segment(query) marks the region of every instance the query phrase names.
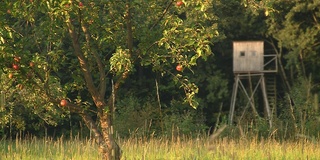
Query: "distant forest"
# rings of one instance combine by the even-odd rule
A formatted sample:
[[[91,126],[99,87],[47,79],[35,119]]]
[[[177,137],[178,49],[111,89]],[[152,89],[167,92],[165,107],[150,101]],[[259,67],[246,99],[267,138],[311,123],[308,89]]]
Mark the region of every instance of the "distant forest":
[[[218,0],[186,2],[178,6],[171,2],[147,2],[140,0],[129,2],[88,2],[79,4],[70,4],[63,0],[45,3],[36,1],[20,1],[0,1],[0,68],[1,84],[0,137],[14,137],[18,134],[24,136],[33,135],[41,137],[46,136],[58,137],[62,135],[69,136],[79,135],[86,137],[113,127],[114,133],[121,137],[136,136],[169,136],[174,133],[179,134],[193,135],[210,133],[215,127],[228,122],[236,74],[234,72],[233,42],[263,41],[263,54],[273,55],[275,59],[269,66],[275,67],[277,63],[277,72],[264,73],[266,94],[270,109],[270,118],[265,106],[264,96],[262,87],[254,88],[260,80],[253,75],[247,75],[240,85],[237,93],[232,125],[243,125],[266,137],[272,131],[277,130],[279,137],[291,138],[298,134],[304,134],[310,136],[318,136],[320,129],[319,109],[320,77],[320,0]],[[268,127],[271,117],[273,130]],[[247,101],[252,94],[251,101]]]

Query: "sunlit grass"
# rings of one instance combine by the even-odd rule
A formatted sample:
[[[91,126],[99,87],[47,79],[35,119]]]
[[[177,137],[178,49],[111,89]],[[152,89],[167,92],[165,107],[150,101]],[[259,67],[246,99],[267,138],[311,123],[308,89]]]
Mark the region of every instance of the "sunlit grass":
[[[257,140],[257,138],[250,138],[236,139],[225,138],[217,139],[213,141],[209,141],[207,136],[195,138],[182,137],[173,139],[169,138],[150,138],[146,139],[142,138],[136,138],[120,139],[119,142],[123,152],[122,158],[125,160],[213,160],[215,159],[220,160],[241,159],[245,160],[256,159],[268,160],[271,159],[297,159],[306,160],[319,159],[320,151],[320,146],[318,141],[299,140],[279,142],[273,139],[261,140]],[[34,137],[27,140],[18,139],[10,141],[11,140],[0,140],[0,160],[14,160],[18,159],[27,160],[85,160],[90,160],[101,159],[97,150],[97,145],[91,140],[81,140],[77,138],[70,140],[64,140],[60,138],[56,140],[48,139],[38,139]]]
[[[18,159],[25,160],[66,160],[91,160],[100,159],[95,143],[90,140],[81,140],[77,139],[69,140],[63,140],[63,138],[57,139],[58,140],[53,140],[49,138],[45,139],[38,139],[35,137],[27,140],[16,139],[11,141],[7,140],[2,140],[0,144],[0,159],[3,160],[3,159],[14,160]]]
[[[319,159],[320,151],[320,144],[304,140],[301,140],[293,142],[284,142],[280,143],[275,140],[265,140],[247,139],[235,140],[224,138],[226,139],[219,139],[212,142],[209,142],[207,138],[199,138],[197,139],[189,139],[173,141],[166,139],[151,139],[147,141],[129,139],[122,142],[122,147],[124,151],[123,155],[124,159],[130,160],[145,159],[185,160],[193,159],[200,160],[210,160],[215,159],[220,160],[241,159],[245,160],[252,159],[293,159]]]

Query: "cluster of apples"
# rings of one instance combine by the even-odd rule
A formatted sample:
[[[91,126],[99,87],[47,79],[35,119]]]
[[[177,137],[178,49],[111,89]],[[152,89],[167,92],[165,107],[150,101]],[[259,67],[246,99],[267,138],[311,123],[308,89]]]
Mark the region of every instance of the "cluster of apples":
[[[20,66],[19,65],[21,58],[22,57],[15,56],[14,59],[14,63],[12,64],[12,68],[15,70],[19,70]]]
[[[19,64],[21,60],[21,57],[15,56],[14,59],[14,63],[12,64],[12,68],[15,70],[19,70],[20,69],[20,65]],[[31,61],[29,64],[30,67],[34,67],[35,63],[34,65],[34,62]]]
[[[19,64],[21,60],[21,57],[15,56],[14,58],[14,62],[12,64],[12,69],[17,71],[18,70],[20,69],[20,65]],[[13,73],[10,72],[8,76],[11,80],[13,77]]]
[[[18,71],[20,69],[20,65],[21,57],[17,56],[16,55],[13,59],[12,68],[13,70]],[[10,72],[8,76],[11,80],[13,77],[13,73]],[[34,67],[35,63],[34,65],[34,62],[31,61],[29,64],[30,67]]]
[[[15,56],[13,59],[14,62],[12,64],[12,69],[18,71],[20,69],[20,65],[21,57]],[[60,102],[60,106],[64,107],[67,106],[68,102],[66,99],[62,99]],[[8,75],[9,80],[10,79],[13,79],[14,75],[11,71]],[[22,84],[18,84],[17,87],[21,90],[23,89],[23,85]],[[29,64],[30,67],[34,67],[35,63],[34,65],[34,62],[31,61]]]

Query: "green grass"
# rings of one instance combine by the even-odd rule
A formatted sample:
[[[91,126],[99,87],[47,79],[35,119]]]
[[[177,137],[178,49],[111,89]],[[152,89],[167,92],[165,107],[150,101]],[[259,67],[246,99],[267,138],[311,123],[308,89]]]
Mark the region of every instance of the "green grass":
[[[287,160],[296,159],[306,160],[319,159],[320,151],[320,146],[319,142],[315,141],[300,140],[294,141],[279,142],[273,139],[269,140],[245,139],[236,140],[225,138],[209,142],[207,137],[193,139],[184,137],[180,139],[178,138],[173,140],[168,138],[152,138],[148,139],[134,138],[125,139],[118,140],[123,151],[123,159],[128,160],[211,160],[215,159],[220,160],[240,159],[247,160],[265,159],[266,160],[273,159]],[[18,159],[27,160],[51,160],[90,160],[101,159],[97,150],[97,147],[92,140],[80,140],[76,138],[72,140],[64,140],[61,138],[56,140],[48,139],[38,139],[34,137],[25,141],[20,139],[10,141],[8,140],[0,140],[0,160],[14,160]]]

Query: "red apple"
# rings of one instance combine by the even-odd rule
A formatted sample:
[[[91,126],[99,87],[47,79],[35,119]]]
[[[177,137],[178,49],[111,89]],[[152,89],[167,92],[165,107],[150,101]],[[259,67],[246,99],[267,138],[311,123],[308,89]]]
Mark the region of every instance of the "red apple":
[[[64,99],[62,99],[60,103],[61,106],[64,107],[67,105],[68,101]]]
[[[81,2],[79,2],[79,7],[83,7],[83,3]]]
[[[182,65],[178,64],[176,67],[177,72],[178,71],[182,71],[183,69]]]
[[[19,65],[17,64],[13,64],[12,67],[14,70],[19,70]]]
[[[183,1],[177,1],[176,4],[178,7],[184,4]]]

